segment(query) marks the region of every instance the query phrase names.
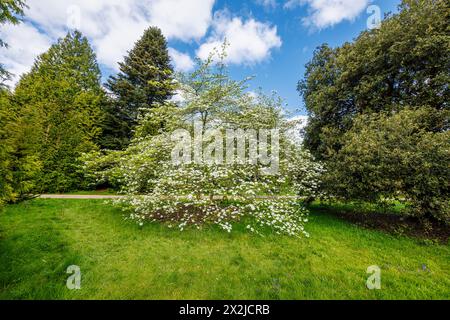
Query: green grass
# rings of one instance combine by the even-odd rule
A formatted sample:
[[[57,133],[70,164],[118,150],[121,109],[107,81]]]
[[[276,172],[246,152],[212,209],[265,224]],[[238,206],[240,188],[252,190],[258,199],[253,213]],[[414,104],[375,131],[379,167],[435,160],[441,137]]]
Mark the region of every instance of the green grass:
[[[392,236],[376,231],[361,229],[324,213],[313,213],[307,226],[311,239],[300,239],[271,235],[263,237],[245,233],[241,225],[235,233],[227,234],[214,228],[181,232],[158,225],[148,225],[142,228],[130,221],[125,221],[121,212],[100,200],[35,200],[8,207],[0,215],[0,299],[450,299],[450,249],[448,245],[430,245],[414,239]],[[376,265],[382,267],[382,289],[371,291],[365,288],[367,266]],[[82,290],[69,291],[65,285],[67,277],[66,270],[69,265],[80,265],[82,273]],[[421,270],[424,264],[428,270]]]

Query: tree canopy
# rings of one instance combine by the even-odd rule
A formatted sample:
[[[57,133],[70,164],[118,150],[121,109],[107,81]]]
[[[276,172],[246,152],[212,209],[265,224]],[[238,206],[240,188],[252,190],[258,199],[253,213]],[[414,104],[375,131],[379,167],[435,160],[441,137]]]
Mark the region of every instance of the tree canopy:
[[[256,232],[269,227],[277,233],[294,236],[307,235],[303,226],[306,221],[307,210],[292,199],[283,199],[280,195],[295,193],[305,197],[316,196],[323,168],[308,152],[286,138],[285,134],[291,127],[282,112],[279,99],[261,95],[255,98],[245,92],[247,79],[236,81],[230,78],[221,56],[217,62],[211,58],[200,62],[195,71],[179,79],[179,89],[185,100],[178,106],[168,103],[152,109],[141,120],[136,131],[136,135],[127,149],[123,151],[108,151],[104,154],[96,152],[86,156],[86,172],[97,178],[99,183],[111,182],[120,185],[122,192],[128,197],[118,202],[130,210],[130,218],[141,224],[154,221],[163,221],[182,230],[188,226],[201,227],[206,224],[214,224],[231,233],[234,222],[246,219],[249,231]],[[260,129],[278,130],[279,136],[271,135],[270,142],[263,139]],[[268,156],[261,153],[264,145],[273,162],[264,164],[261,159]],[[173,157],[182,153],[182,158],[191,159],[184,163],[178,163]],[[257,153],[253,157],[249,147],[256,141]],[[278,167],[271,175],[266,173],[269,165]],[[257,199],[258,194],[274,198],[261,201]],[[222,138],[230,132],[234,132],[232,141]],[[177,142],[178,133],[183,133],[183,140]],[[247,129],[255,131],[254,141]],[[241,153],[244,159],[233,161]],[[179,146],[183,152],[177,152]],[[161,129],[159,123],[165,124]],[[227,150],[225,159],[225,145]]]
[[[35,128],[28,138],[37,140],[35,150],[42,162],[43,169],[38,182],[41,191],[65,191],[82,186],[81,177],[77,164],[77,159],[80,154],[96,148],[96,143],[101,133],[102,112],[101,107],[105,99],[103,90],[100,83],[100,71],[96,61],[96,57],[86,38],[79,31],[69,33],[38,58],[29,73],[22,77],[16,88],[14,98],[18,114],[22,117],[28,117],[33,119]]]
[[[450,72],[450,3],[444,0],[404,0],[400,6],[398,14],[388,16],[382,23],[380,28],[363,32],[355,41],[336,48],[331,48],[325,44],[317,49],[311,62],[307,65],[305,78],[297,84],[310,115],[310,120],[306,132],[305,144],[317,158],[326,160],[328,172],[324,183],[330,195],[350,200],[362,200],[381,201],[388,199],[398,199],[411,205],[415,215],[448,220],[450,216],[449,203],[449,176],[450,158],[447,152],[450,148],[449,130]]]
[[[408,106],[426,106],[439,110],[448,109],[450,98],[450,73],[450,27],[448,22],[450,18],[450,10],[448,1],[442,0],[431,1],[425,0],[403,0],[398,14],[389,16],[383,21],[380,28],[363,32],[355,41],[334,49],[325,44],[317,49],[312,60],[307,66],[304,80],[299,82],[298,88],[303,97],[311,118],[306,133],[306,144],[315,155],[322,159],[327,158],[342,147],[339,137],[351,128],[355,117],[361,114],[398,111]]]
[[[137,41],[134,47],[119,65],[120,72],[116,76],[111,76],[106,85],[111,94],[111,100],[107,108],[107,116],[102,143],[105,148],[114,149],[121,149],[128,144],[133,135],[133,131],[137,125],[139,116],[143,115],[144,111],[162,104],[172,97],[174,91],[173,76],[173,69],[171,65],[167,46],[167,42],[160,29],[156,27],[150,27],[144,33],[141,39]]]

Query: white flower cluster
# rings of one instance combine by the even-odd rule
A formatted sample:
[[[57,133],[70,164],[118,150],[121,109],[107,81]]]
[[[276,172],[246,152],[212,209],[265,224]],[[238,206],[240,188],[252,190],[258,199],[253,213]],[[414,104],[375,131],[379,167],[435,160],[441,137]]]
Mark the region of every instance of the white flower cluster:
[[[286,120],[283,109],[283,101],[275,94],[268,96],[259,91],[254,98],[246,93],[248,78],[238,82],[230,78],[224,61],[226,44],[218,53],[219,62],[211,57],[205,61],[200,61],[198,67],[193,73],[181,76],[179,80],[180,89],[185,101],[174,107],[167,103],[147,111],[135,133],[135,138],[129,148],[117,160],[114,154],[103,161],[92,161],[90,166],[97,176],[111,181],[111,175],[122,187],[126,198],[117,201],[125,207],[131,218],[142,225],[146,222],[161,222],[184,231],[188,227],[200,228],[205,225],[215,225],[230,233],[238,222],[252,232],[261,234],[269,230],[279,234],[294,236],[308,235],[304,228],[308,213],[301,203],[282,196],[298,196],[310,199],[319,196],[319,183],[323,168],[310,154],[285,136],[296,125]],[[269,167],[271,175],[265,175]],[[266,163],[265,169],[260,163]],[[232,161],[234,157],[240,161]]]
[[[261,165],[247,164],[220,165],[200,164],[195,163],[179,165],[172,163],[170,154],[174,146],[168,134],[161,134],[157,136],[138,139],[123,153],[113,153],[103,158],[96,154],[86,163],[101,181],[114,179],[121,186],[126,197],[115,201],[124,207],[130,218],[142,225],[147,222],[161,222],[184,231],[188,227],[200,228],[206,225],[215,225],[230,233],[237,222],[246,225],[248,231],[259,234],[269,230],[277,234],[293,236],[309,236],[304,227],[307,220],[308,212],[301,202],[285,196],[298,196],[308,198],[320,197],[320,177],[324,170],[322,165],[314,160],[310,154],[298,146],[282,141],[280,160],[280,170],[278,175],[262,175]]]
[[[246,221],[248,231],[260,234],[267,229],[273,230],[277,234],[283,234],[291,236],[310,235],[304,230],[304,225],[307,221],[308,212],[299,203],[282,199],[260,200],[249,200],[245,202],[237,202],[231,203],[225,200],[197,199],[172,199],[152,196],[137,196],[115,201],[125,204],[128,209],[133,209],[129,217],[142,225],[146,222],[164,222],[170,227],[177,226],[182,232],[188,226],[200,229],[203,225],[216,225],[228,232],[232,231],[234,222]]]
[[[205,225],[216,225],[228,232],[232,231],[234,222],[245,221],[248,225],[248,230],[257,233],[269,229],[278,234],[293,236],[308,235],[304,228],[304,224],[307,220],[307,210],[297,201],[290,200],[279,196],[286,187],[290,185],[290,176],[262,176],[258,167],[253,165],[202,165],[196,164],[175,166],[169,160],[159,163],[158,174],[147,180],[148,184],[153,186],[152,192],[145,195],[130,195],[124,199],[116,200],[131,212],[130,218],[142,225],[147,221],[152,222],[166,222],[170,227],[177,226],[181,231],[190,226],[199,228]],[[134,178],[130,180],[130,189],[136,191],[136,181],[141,181],[140,174],[144,174],[145,170],[135,170],[128,170],[128,178],[133,173]]]

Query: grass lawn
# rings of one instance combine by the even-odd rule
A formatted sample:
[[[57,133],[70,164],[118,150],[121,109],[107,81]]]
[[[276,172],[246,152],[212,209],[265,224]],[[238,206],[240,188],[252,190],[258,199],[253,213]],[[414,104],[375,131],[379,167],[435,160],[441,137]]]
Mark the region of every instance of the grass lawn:
[[[182,233],[159,225],[148,225],[142,228],[130,221],[124,221],[121,211],[100,200],[45,200],[39,199],[6,208],[0,215],[0,299],[450,299],[450,246],[433,244],[414,239],[393,236],[377,231],[365,230],[324,213],[314,212],[307,226],[312,238],[296,239],[282,236],[268,235],[261,237],[243,232],[243,225],[234,233],[228,234],[213,228],[200,231],[189,230]],[[69,291],[65,285],[67,277],[66,270],[69,265],[80,265],[82,274],[82,290]],[[382,270],[382,289],[371,291],[365,288],[367,266],[378,265]]]

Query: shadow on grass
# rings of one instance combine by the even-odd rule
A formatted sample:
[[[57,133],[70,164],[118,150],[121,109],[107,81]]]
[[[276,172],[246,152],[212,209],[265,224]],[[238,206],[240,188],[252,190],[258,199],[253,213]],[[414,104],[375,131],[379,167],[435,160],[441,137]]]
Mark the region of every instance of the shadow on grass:
[[[450,225],[441,222],[433,221],[424,221],[411,216],[407,216],[404,212],[405,206],[395,203],[390,206],[381,208],[374,205],[347,203],[315,203],[309,206],[311,212],[317,212],[329,214],[351,223],[360,227],[382,231],[386,233],[401,236],[406,236],[421,239],[426,242],[433,242],[445,244],[449,243],[450,237]]]
[[[67,290],[66,281],[69,276],[66,272],[68,266],[77,265],[80,260],[79,256],[70,251],[67,241],[55,226],[63,221],[57,215],[57,209],[49,215],[48,211],[37,219],[34,215],[30,217],[26,214],[29,201],[16,207],[23,210],[23,214],[8,214],[2,213],[4,221],[8,221],[15,226],[16,230],[5,230],[0,226],[0,277],[0,299],[57,299],[62,297],[62,292]],[[35,208],[38,202],[33,202]],[[42,208],[48,210],[47,205]],[[4,296],[5,291],[9,293]]]

